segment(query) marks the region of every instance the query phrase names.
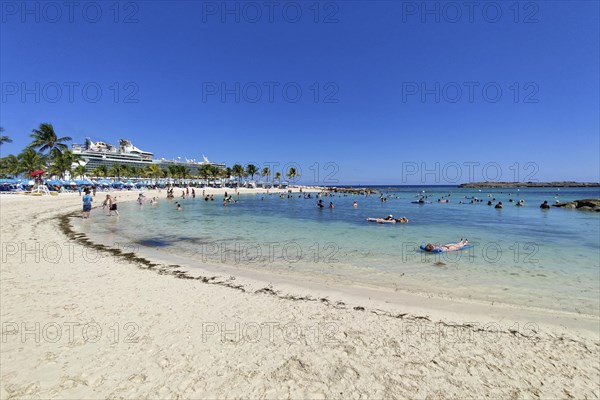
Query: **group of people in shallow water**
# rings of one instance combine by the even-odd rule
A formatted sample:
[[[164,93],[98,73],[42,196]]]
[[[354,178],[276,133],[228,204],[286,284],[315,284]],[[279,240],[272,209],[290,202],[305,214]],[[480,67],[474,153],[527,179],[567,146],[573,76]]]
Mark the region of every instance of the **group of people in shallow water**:
[[[548,201],[544,201],[539,207],[539,208],[544,209],[550,209],[550,204],[549,206]],[[525,202],[524,200],[520,200],[514,205],[520,207],[525,206]],[[503,204],[500,200],[494,207],[494,208],[498,209],[502,209],[503,208]],[[489,206],[493,205],[492,201],[488,201],[487,205]],[[511,198],[510,202],[514,202]]]
[[[90,194],[91,190],[88,188],[86,188],[82,197],[83,206],[82,217],[84,219],[89,219],[92,206],[93,199],[93,195]],[[113,211],[119,217],[119,213],[117,209],[117,197],[107,194],[105,199],[102,204],[103,211],[108,207],[108,216],[112,216]]]

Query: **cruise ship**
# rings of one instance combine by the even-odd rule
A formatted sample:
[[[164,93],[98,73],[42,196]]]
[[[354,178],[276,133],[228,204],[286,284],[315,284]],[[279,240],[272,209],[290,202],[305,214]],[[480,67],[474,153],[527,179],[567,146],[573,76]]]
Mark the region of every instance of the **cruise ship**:
[[[154,155],[152,152],[144,151],[134,146],[130,140],[126,139],[120,139],[118,148],[112,145],[101,141],[93,142],[90,138],[86,138],[84,144],[72,144],[72,152],[81,157],[80,165],[85,165],[87,173],[102,165],[109,168],[116,164],[125,165],[130,167],[143,168],[153,164],[157,164],[164,168],[173,165],[182,165],[189,169],[190,175],[198,175],[198,168],[204,164],[214,165],[220,168],[225,168],[225,164],[211,162],[204,156],[202,162],[197,162],[194,160],[176,160],[154,159]]]

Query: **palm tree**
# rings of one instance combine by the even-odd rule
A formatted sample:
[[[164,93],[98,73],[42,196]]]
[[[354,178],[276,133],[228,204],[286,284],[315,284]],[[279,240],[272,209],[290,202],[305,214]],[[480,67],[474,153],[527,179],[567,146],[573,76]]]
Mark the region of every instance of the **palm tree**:
[[[46,157],[43,155],[30,148],[26,148],[23,152],[18,155],[18,167],[17,169],[18,173],[26,173],[28,176],[35,171],[42,169],[46,166]]]
[[[75,176],[77,176],[82,179],[84,178],[86,171],[86,167],[82,165],[78,165],[80,166],[75,167],[73,171]]]
[[[77,162],[80,158],[80,156],[72,153],[70,150],[66,150],[62,153],[55,149],[53,149],[51,153],[51,163],[48,169],[50,173],[54,175],[59,175],[63,180],[67,171],[71,176],[73,168],[73,164]]]
[[[169,165],[167,168],[169,178],[177,178],[178,173],[177,168],[177,166],[173,165]]]
[[[0,136],[0,145],[2,145],[4,143],[12,143],[12,139],[11,139],[7,136]],[[4,132],[4,128],[2,127],[0,127],[0,133]]]
[[[294,167],[290,167],[286,175],[289,180],[292,181],[296,179],[294,178],[301,176],[299,175],[298,175],[296,170]]]
[[[64,142],[70,141],[73,139],[67,136],[60,138],[58,138],[53,128],[52,124],[46,123],[41,123],[38,129],[34,129],[30,135],[33,140],[27,147],[34,149],[39,149],[40,152],[51,151],[55,150],[59,152],[63,152],[69,148]]]
[[[241,179],[245,174],[245,172],[243,166],[239,164],[234,164],[232,168],[232,173],[237,179],[238,177],[238,184],[241,180]]]
[[[131,177],[136,178],[140,177],[141,173],[141,172],[140,168],[133,166],[131,166],[130,168],[129,166],[129,170]]]
[[[246,168],[246,173],[252,177],[252,180],[254,180],[254,176],[257,172],[257,168],[256,166],[252,164],[248,164]]]
[[[181,180],[185,179],[189,177],[189,169],[183,165],[176,165],[172,167],[174,177],[175,177]]]
[[[219,177],[221,172],[220,168],[214,165],[210,165],[210,176],[211,176],[213,180],[215,180]]]
[[[204,178],[207,182],[208,183],[209,178],[212,174],[212,165],[208,164],[203,164],[198,168],[198,172],[200,176]]]
[[[124,170],[123,165],[119,164],[115,164],[113,165],[112,165],[109,171],[108,170],[109,175],[117,178],[117,180],[120,180]]]
[[[280,185],[281,181],[281,172],[276,172],[274,176],[274,181],[277,180]]]
[[[123,164],[122,166],[121,164],[122,170],[121,175],[126,178],[130,178],[132,175],[131,167],[129,165]]]
[[[264,167],[262,170],[261,174],[264,178],[265,175],[267,178],[267,182],[269,181],[270,171],[271,170],[267,167]]]
[[[149,166],[146,169],[147,174],[152,178],[156,179],[160,178],[163,174],[163,172],[158,164],[153,164]]]
[[[219,177],[223,180],[227,180],[231,177],[232,173],[232,169],[228,167],[227,168],[221,169],[220,168]]]
[[[19,161],[17,157],[11,154],[5,157],[0,158],[0,175],[16,175],[20,172],[19,169]]]
[[[97,167],[92,171],[92,176],[97,177],[106,177],[108,173],[107,167],[105,165],[101,165]]]

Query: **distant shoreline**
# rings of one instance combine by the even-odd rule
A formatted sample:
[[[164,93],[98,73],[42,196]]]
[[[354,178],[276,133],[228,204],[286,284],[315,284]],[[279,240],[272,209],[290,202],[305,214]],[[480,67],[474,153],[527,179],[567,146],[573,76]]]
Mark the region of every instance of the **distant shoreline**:
[[[467,183],[458,185],[459,188],[510,188],[533,187],[537,188],[546,187],[600,187],[600,183],[586,182],[560,181],[562,182],[483,182]]]
[[[340,189],[346,189],[361,190],[377,188],[379,189],[410,188],[432,187],[447,188],[511,188],[532,187],[536,188],[547,187],[600,187],[600,183],[588,182],[560,181],[554,182],[474,182],[450,185],[418,184],[391,184],[369,185],[344,185],[326,186],[325,190]]]

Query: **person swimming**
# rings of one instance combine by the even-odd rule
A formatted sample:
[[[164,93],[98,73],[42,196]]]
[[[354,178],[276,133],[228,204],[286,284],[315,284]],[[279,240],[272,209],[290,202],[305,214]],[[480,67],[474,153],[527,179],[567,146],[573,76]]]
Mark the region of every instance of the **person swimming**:
[[[502,209],[503,207],[502,202],[498,202],[500,203],[496,204],[495,208],[498,209]]]
[[[550,204],[549,206],[548,201],[544,201],[540,206],[541,209],[550,209]]]

